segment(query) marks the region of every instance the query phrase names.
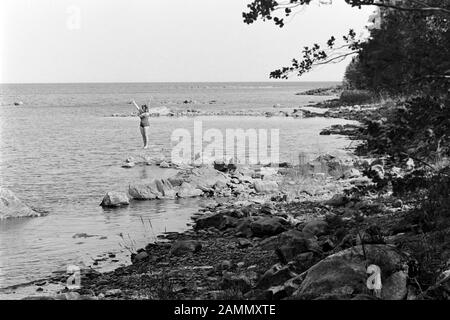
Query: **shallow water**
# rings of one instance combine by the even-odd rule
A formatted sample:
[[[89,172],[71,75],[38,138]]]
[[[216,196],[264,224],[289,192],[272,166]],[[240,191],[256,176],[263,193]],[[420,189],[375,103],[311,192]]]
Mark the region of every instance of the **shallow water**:
[[[332,124],[349,122],[335,119],[304,119],[247,117],[152,118],[150,132],[152,149],[142,151],[137,119],[109,117],[114,113],[132,109],[125,103],[133,97],[137,100],[153,95],[157,101],[167,101],[182,109],[184,99],[196,99],[199,108],[244,108],[272,109],[275,103],[292,106],[303,105],[316,98],[296,96],[296,92],[322,85],[237,84],[134,84],[34,85],[1,86],[3,105],[0,109],[1,132],[0,147],[0,183],[12,190],[29,205],[50,211],[47,217],[0,221],[0,288],[41,278],[56,270],[64,270],[69,263],[90,262],[94,258],[107,252],[115,252],[119,258],[112,266],[121,264],[129,249],[142,247],[164,231],[180,231],[186,229],[190,216],[198,210],[201,201],[197,199],[169,200],[134,202],[128,207],[115,210],[105,210],[98,205],[106,191],[126,189],[129,183],[159,177],[167,177],[174,174],[173,170],[149,166],[126,169],[120,167],[127,157],[170,155],[171,145],[170,136],[175,127],[192,130],[195,120],[202,120],[204,130],[214,127],[222,131],[228,128],[280,129],[280,156],[282,161],[294,161],[300,151],[312,157],[321,153],[341,150],[351,144],[345,137],[319,136],[320,130]],[[10,101],[24,101],[21,107],[10,106]],[[78,233],[87,233],[90,237],[85,238],[73,237]],[[205,102],[217,99],[217,104],[211,105]]]

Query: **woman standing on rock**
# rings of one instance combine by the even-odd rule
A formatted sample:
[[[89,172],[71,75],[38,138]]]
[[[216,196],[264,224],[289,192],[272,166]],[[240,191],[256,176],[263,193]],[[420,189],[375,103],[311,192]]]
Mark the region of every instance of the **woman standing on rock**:
[[[140,130],[143,140],[144,144],[143,148],[146,149],[148,148],[148,137],[150,123],[149,125],[149,119],[150,115],[148,105],[143,105],[140,108],[134,100],[131,102],[138,110],[138,115],[140,118]]]

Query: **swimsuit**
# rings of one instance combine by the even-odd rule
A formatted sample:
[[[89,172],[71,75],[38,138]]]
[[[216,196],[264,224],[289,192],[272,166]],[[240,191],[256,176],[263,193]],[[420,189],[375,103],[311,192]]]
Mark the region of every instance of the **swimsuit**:
[[[142,116],[140,123],[140,127],[146,127],[150,126],[149,121],[149,116],[144,116],[143,118]]]

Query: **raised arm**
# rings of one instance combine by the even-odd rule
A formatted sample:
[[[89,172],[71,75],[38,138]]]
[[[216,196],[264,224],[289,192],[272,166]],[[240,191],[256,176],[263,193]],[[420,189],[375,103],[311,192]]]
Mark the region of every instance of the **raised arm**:
[[[140,113],[141,111],[141,109],[137,103],[133,100],[131,102],[136,108]]]

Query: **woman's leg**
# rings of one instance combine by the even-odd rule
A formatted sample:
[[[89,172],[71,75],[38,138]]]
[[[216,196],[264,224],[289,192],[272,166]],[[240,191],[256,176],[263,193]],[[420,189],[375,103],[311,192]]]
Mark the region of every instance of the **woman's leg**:
[[[143,131],[144,143],[144,148],[148,148],[149,136],[149,126],[145,126],[143,129],[144,133]]]
[[[140,126],[140,130],[142,137],[144,145],[144,149],[147,145],[147,137],[146,128],[148,127],[144,127]]]

